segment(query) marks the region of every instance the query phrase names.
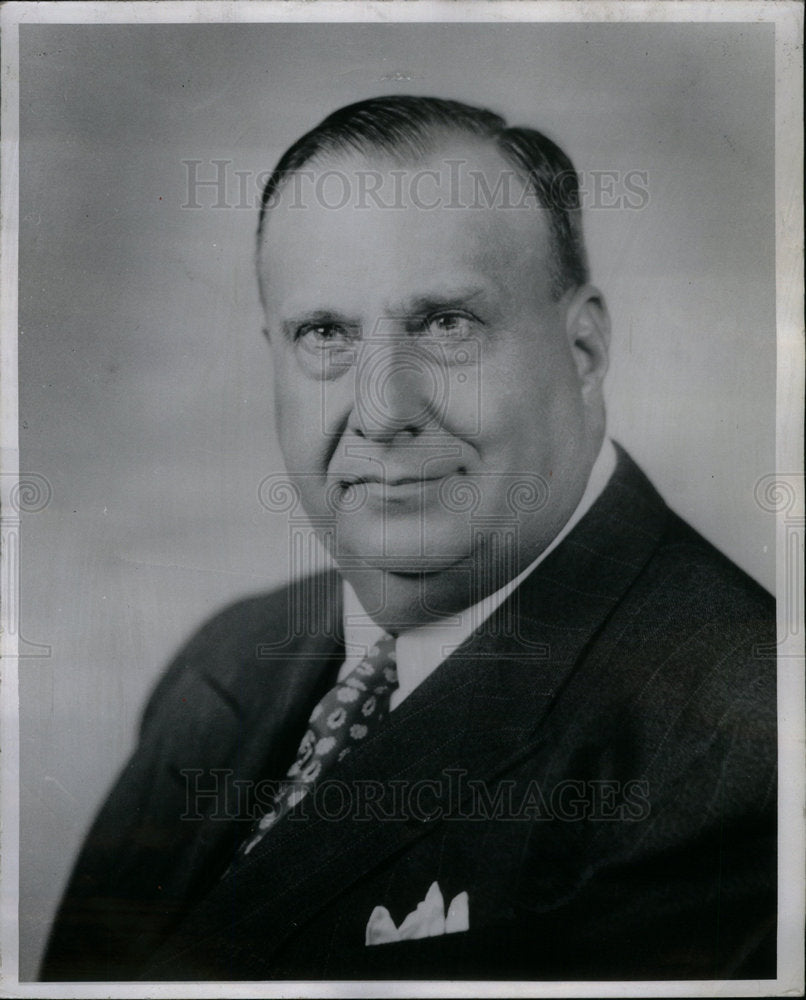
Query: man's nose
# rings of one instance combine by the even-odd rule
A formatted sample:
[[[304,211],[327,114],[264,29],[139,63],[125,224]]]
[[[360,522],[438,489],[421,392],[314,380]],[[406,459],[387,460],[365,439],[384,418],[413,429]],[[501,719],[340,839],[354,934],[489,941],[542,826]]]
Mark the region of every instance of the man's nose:
[[[380,442],[387,443],[400,434],[418,436],[429,425],[437,421],[444,402],[444,375],[438,358],[429,350],[415,340],[391,339],[367,342],[363,345],[358,359],[355,383],[355,397],[352,418],[352,429],[361,437]]]

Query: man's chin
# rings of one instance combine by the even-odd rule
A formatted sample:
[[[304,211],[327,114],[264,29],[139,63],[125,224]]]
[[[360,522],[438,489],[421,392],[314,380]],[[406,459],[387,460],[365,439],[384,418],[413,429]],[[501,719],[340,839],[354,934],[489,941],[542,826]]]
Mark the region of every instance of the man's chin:
[[[468,560],[450,561],[446,558],[440,563],[435,559],[430,570],[411,571],[406,561],[396,564],[388,559],[381,565],[355,560],[343,563],[339,569],[351,585],[367,613],[385,627],[401,630],[438,621],[471,605],[473,592],[473,576]],[[405,568],[392,568],[397,565]]]
[[[333,557],[345,569],[351,565],[362,566],[397,576],[418,578],[426,575],[442,573],[466,561],[469,554],[468,539],[465,532],[452,533],[442,538],[419,532],[415,526],[411,531],[387,530],[380,535],[367,530],[356,537],[355,533],[340,532],[337,536],[336,545],[332,552]]]

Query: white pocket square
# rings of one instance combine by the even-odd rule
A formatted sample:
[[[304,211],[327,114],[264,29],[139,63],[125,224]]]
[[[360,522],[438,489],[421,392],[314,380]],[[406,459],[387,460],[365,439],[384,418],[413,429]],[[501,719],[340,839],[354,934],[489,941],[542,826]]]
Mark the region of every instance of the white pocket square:
[[[453,898],[446,914],[443,895],[436,880],[430,887],[424,899],[417,905],[416,909],[407,915],[399,927],[395,925],[387,908],[383,906],[376,906],[369,919],[366,929],[365,945],[370,946],[400,941],[424,938],[465,931],[469,930],[469,900],[467,892],[462,892]]]

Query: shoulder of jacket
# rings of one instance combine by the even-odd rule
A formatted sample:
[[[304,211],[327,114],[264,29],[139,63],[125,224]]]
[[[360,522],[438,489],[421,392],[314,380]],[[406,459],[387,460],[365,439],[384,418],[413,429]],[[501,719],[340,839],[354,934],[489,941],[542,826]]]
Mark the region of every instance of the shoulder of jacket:
[[[212,616],[194,633],[173,658],[153,689],[142,716],[141,729],[145,730],[156,718],[193,698],[196,714],[204,714],[205,696],[217,702],[226,697],[226,691],[248,685],[261,664],[261,647],[286,634],[293,634],[297,622],[315,595],[319,607],[328,603],[323,594],[333,592],[334,574],[321,574],[315,577],[304,578],[277,589],[243,598],[228,605]]]

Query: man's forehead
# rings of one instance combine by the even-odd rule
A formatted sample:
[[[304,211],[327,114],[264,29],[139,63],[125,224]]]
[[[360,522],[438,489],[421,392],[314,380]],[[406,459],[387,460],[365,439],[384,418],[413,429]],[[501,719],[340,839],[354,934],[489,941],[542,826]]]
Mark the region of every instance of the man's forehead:
[[[464,208],[500,208],[511,211],[521,207],[539,211],[540,207],[526,173],[510,162],[491,139],[469,135],[444,133],[426,141],[420,149],[413,149],[411,144],[388,149],[340,150],[319,154],[284,179],[277,192],[277,207],[325,207],[336,209],[350,205],[367,210],[384,205],[399,210],[409,207],[430,211],[437,206],[457,210]]]
[[[334,153],[313,160],[283,181],[276,200],[267,215],[263,244],[264,256],[311,252],[336,240],[346,253],[361,254],[362,247],[374,246],[376,253],[406,255],[421,252],[425,246],[471,254],[479,245],[498,244],[499,253],[524,241],[530,246],[546,249],[549,231],[547,216],[527,178],[490,141],[470,136],[449,136],[417,155],[379,151]]]

